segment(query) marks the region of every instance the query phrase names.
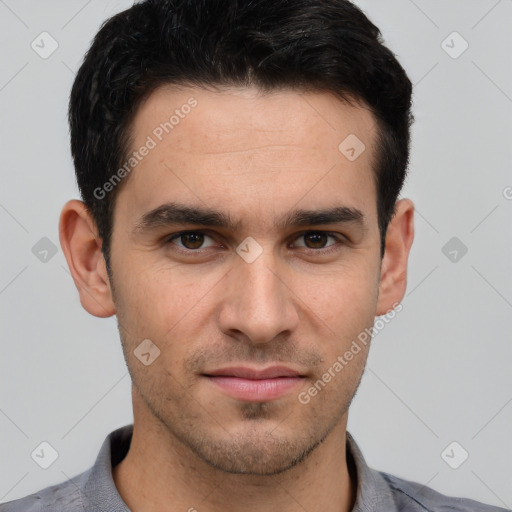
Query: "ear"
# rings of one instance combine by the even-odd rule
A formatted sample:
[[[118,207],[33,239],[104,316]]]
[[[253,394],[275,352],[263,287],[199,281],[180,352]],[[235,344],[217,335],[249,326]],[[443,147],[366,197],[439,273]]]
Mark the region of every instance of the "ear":
[[[410,199],[402,199],[396,203],[394,215],[388,226],[386,235],[385,252],[381,264],[379,292],[376,315],[380,316],[385,314],[404,298],[407,282],[407,266],[410,250],[414,237],[414,205]]]
[[[82,201],[72,200],[64,205],[61,213],[59,225],[59,234],[61,246],[69,267],[71,274],[80,296],[80,301],[85,310],[95,316],[105,318],[115,314],[115,310],[104,257],[101,251],[102,241],[98,236],[96,225],[85,205]]]

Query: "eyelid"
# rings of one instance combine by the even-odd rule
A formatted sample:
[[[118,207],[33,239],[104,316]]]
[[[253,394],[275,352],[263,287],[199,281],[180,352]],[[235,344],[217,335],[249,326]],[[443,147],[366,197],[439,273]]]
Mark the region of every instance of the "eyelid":
[[[210,238],[214,238],[214,234],[208,230],[200,229],[187,229],[189,230],[184,230],[170,234],[165,237],[169,241],[187,234],[198,234],[210,237]]]

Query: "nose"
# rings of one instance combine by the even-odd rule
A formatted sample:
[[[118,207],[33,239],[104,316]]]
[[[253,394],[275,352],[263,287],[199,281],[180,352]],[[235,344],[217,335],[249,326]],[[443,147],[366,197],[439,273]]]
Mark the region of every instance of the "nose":
[[[254,261],[249,264],[240,257],[226,277],[224,299],[220,307],[219,318],[220,330],[231,337],[242,337],[249,340],[254,344],[262,344],[270,342],[280,335],[288,335],[297,328],[299,319],[297,300],[293,293],[289,275],[284,267],[276,262],[273,254],[264,252]]]

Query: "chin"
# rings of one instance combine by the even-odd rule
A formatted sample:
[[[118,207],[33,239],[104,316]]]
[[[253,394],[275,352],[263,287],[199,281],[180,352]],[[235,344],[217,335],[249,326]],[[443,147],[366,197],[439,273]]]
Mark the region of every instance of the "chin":
[[[321,443],[324,439],[302,438],[297,438],[293,431],[289,431],[289,437],[275,434],[276,426],[258,428],[253,425],[247,430],[242,429],[236,434],[230,434],[222,439],[202,435],[200,439],[188,437],[186,440],[182,439],[197,456],[209,465],[225,473],[261,476],[269,476],[278,474],[288,470],[299,464]]]

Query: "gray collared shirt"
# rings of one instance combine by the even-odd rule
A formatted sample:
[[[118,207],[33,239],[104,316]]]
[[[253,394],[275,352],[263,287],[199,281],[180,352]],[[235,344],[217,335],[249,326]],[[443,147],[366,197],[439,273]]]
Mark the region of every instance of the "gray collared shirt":
[[[94,465],[88,470],[67,481],[45,488],[40,491],[20,499],[0,504],[0,512],[130,512],[117,490],[112,475],[112,468],[120,462],[128,452],[133,431],[133,425],[127,425],[110,433],[103,443]],[[347,454],[353,460],[357,476],[357,495],[355,504],[352,512],[445,512],[449,511],[470,512],[505,512],[506,509],[485,505],[469,499],[448,497],[419,484],[403,480],[391,475],[371,469],[367,465],[360,450],[351,435],[347,432]]]

